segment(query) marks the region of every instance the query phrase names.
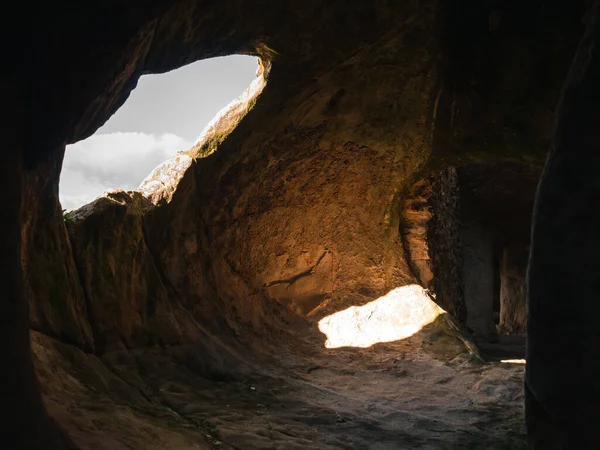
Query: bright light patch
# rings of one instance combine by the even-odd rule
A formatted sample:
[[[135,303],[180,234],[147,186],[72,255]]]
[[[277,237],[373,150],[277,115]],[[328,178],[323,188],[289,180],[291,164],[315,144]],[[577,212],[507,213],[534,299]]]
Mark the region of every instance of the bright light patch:
[[[419,285],[409,285],[394,289],[387,294],[363,306],[354,306],[326,317],[319,321],[319,328],[327,337],[325,348],[335,348],[347,346],[365,348],[377,343],[396,341],[409,337],[421,330],[424,326],[431,323],[440,315],[446,312],[431,300],[429,293]]]
[[[250,102],[262,87],[263,77],[257,77],[258,58],[241,55],[199,61],[163,74],[142,76],[126,102],[95,134],[87,139],[68,146],[65,155],[60,183],[60,199],[64,209],[71,210],[91,201],[102,193],[117,188],[133,191],[158,165],[175,156],[175,162],[168,162],[151,185],[145,184],[145,193],[153,186],[170,192],[172,182],[165,188],[161,187],[171,173],[177,181],[185,162],[189,163],[190,157],[175,154],[191,148],[198,133],[217,111],[221,110],[204,132],[202,138],[215,127],[229,109],[221,108],[242,92],[241,99],[230,103],[237,105],[237,109],[246,113],[244,100]],[[231,120],[227,129],[219,129],[221,139],[235,127],[238,121]]]
[[[501,363],[522,364],[525,364],[527,360],[523,359],[504,359],[506,360],[501,360]]]
[[[218,112],[203,130],[199,137],[196,139],[195,144],[201,144],[208,139],[216,132],[223,134],[227,134],[231,133],[239,121],[248,110],[249,103],[260,95],[266,84],[266,79],[262,76],[258,76],[242,94],[233,100]],[[227,121],[227,116],[231,117]],[[229,123],[224,125],[224,121]]]
[[[99,195],[116,187],[127,190],[136,189],[141,181],[155,167],[181,150],[189,147],[191,143],[173,134],[156,135],[133,132],[107,134],[96,134],[87,139],[68,146],[61,173],[60,192],[61,203],[65,209],[73,209],[91,201]]]

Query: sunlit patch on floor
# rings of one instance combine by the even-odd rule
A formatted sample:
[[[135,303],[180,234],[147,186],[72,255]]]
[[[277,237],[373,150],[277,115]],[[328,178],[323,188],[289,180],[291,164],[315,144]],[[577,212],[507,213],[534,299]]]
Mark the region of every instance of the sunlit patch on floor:
[[[354,306],[326,317],[319,321],[319,330],[327,336],[325,348],[337,348],[347,346],[365,348],[377,343],[390,342],[410,337],[432,322],[445,311],[433,302],[428,292],[419,285],[409,285],[394,289],[387,294],[363,306]]]

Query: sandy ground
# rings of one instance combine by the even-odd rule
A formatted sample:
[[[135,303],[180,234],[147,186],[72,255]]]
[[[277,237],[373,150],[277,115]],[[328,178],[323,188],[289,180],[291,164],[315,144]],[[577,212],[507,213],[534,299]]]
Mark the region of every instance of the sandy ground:
[[[438,322],[403,340],[360,348],[326,349],[316,341],[313,334],[284,334],[263,339],[247,336],[248,342],[211,340],[210,344],[113,352],[99,358],[32,331],[34,357],[49,410],[80,448],[110,450],[133,449],[167,449],[180,450],[203,449],[359,449],[380,450],[413,449],[525,449],[522,407],[522,387],[524,364],[484,363],[471,355],[460,340]]]

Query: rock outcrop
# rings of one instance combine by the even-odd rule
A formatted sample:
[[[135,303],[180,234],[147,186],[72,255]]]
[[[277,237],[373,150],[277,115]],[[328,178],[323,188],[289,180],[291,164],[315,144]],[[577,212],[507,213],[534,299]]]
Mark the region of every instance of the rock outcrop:
[[[465,304],[463,270],[461,265],[463,260],[463,245],[460,228],[460,188],[455,167],[450,167],[412,185],[406,196],[400,219],[400,229],[403,240],[403,247],[413,274],[418,282],[433,293],[438,304],[460,321],[465,322],[467,309]]]
[[[87,306],[88,315],[94,338],[94,348],[100,353],[117,349],[133,348],[158,343],[166,345],[192,341],[197,337],[194,333],[194,327],[183,308],[170,296],[159,271],[155,264],[153,256],[146,244],[143,226],[143,216],[151,206],[150,202],[137,192],[130,193],[116,191],[108,194],[66,216],[66,223]]]

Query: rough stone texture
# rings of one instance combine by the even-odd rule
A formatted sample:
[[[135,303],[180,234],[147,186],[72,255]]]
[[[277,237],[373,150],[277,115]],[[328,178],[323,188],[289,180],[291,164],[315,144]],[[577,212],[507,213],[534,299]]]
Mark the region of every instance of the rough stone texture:
[[[451,165],[471,161],[495,175],[494,186],[504,186],[512,170],[503,170],[495,163],[511,161],[520,169],[531,162],[534,181],[550,135],[554,103],[579,32],[580,3],[507,2],[495,8],[492,31],[485,2],[432,0],[399,2],[245,1],[162,0],[119,3],[95,0],[74,7],[71,2],[21,3],[2,17],[0,91],[3,101],[3,162],[0,166],[0,188],[4,194],[0,274],[2,286],[0,341],[5,350],[6,382],[1,383],[2,445],[12,449],[64,449],[69,444],[43,411],[31,360],[28,321],[41,333],[35,345],[36,355],[61,347],[56,364],[83,361],[53,379],[51,360],[40,358],[38,368],[44,388],[54,392],[50,408],[71,436],[82,437],[71,417],[93,410],[107,396],[128,398],[126,389],[108,373],[100,378],[119,388],[105,390],[105,381],[90,381],[106,351],[152,353],[161,342],[166,347],[196,345],[196,366],[216,377],[225,351],[215,351],[212,342],[223,341],[239,351],[233,361],[254,350],[292,356],[309,335],[317,347],[324,343],[311,323],[350,305],[361,306],[396,288],[416,282],[402,249],[398,223],[403,196],[414,182]],[[133,206],[144,201],[134,194],[121,194],[75,224],[71,247],[57,198],[60,164],[65,144],[90,136],[125,101],[142,73],[164,72],[199,59],[234,53],[255,54],[273,63],[264,94],[214,154],[202,159],[184,157],[158,172],[177,171],[173,186],[146,196],[155,203],[142,215]],[[413,410],[416,426],[439,431],[438,445],[452,437],[457,448],[477,442],[502,445],[501,415],[486,412],[491,440],[465,425],[461,434],[438,416],[425,420],[419,408]],[[552,339],[532,340],[533,372],[528,383],[543,409],[555,404],[538,380],[553,349],[544,348]],[[178,372],[175,354],[150,359],[146,371],[161,392]],[[152,419],[145,410],[137,422],[123,412],[118,421],[107,425],[106,416],[91,428],[128,429],[136,422],[151,437]],[[430,436],[404,440],[402,424],[388,432],[383,422],[376,433],[394,447],[428,444]],[[373,425],[352,411],[358,402],[343,401],[355,421],[359,448],[373,437],[364,431]],[[410,392],[411,385],[393,382],[384,413],[397,418],[398,387]],[[168,417],[163,423],[178,429],[172,445],[186,445],[198,432],[184,432]],[[232,413],[223,429],[248,447]],[[503,375],[479,385],[482,392],[502,391]],[[515,392],[507,388],[499,397],[513,416]],[[594,180],[592,164],[579,169],[585,175],[565,184],[573,190],[580,179]],[[545,386],[555,387],[566,374],[556,365]],[[442,363],[434,361],[423,370],[432,384],[446,382],[431,376]],[[549,294],[565,299],[573,294],[563,287],[576,285],[567,281]],[[341,362],[328,384],[348,376]],[[132,440],[118,445],[142,446],[141,433],[132,432]],[[594,290],[591,276],[580,285],[591,299]],[[308,448],[312,442],[299,430],[298,447]],[[583,151],[594,144],[568,134]],[[516,449],[523,442],[518,434],[505,445]],[[333,395],[313,408],[321,410],[336,401]],[[541,323],[553,332],[560,327],[551,318]],[[558,243],[576,234],[551,233]],[[541,206],[540,224],[553,219]],[[434,338],[430,352],[446,348]],[[556,269],[542,264],[540,278]],[[586,126],[595,117],[591,114],[577,122]],[[136,370],[128,367],[119,376],[134,376]],[[201,407],[200,419],[215,412]],[[579,399],[577,388],[563,390]],[[177,399],[179,385],[167,392]],[[452,261],[456,246],[444,253]],[[392,359],[377,362],[382,371]],[[202,430],[201,420],[187,425]],[[584,349],[595,342],[576,341]],[[466,413],[461,420],[479,423]],[[565,255],[573,247],[558,245]],[[342,439],[337,448],[351,448]],[[451,405],[466,395],[449,398]],[[533,335],[546,336],[536,326]],[[261,433],[277,433],[263,426]],[[407,423],[404,416],[393,424]]]
[[[499,327],[502,332],[510,334],[525,334],[527,323],[526,290],[526,275],[529,252],[525,245],[521,244],[512,244],[504,248],[500,268],[500,320]]]
[[[49,161],[42,165],[35,174],[29,174],[25,188],[21,233],[23,241],[23,267],[25,291],[29,304],[31,327],[85,349],[93,349],[93,339],[88,319],[85,299],[77,271],[73,262],[72,249],[68,239],[64,222],[60,220],[49,220],[49,218],[58,218],[62,217],[60,204],[57,198],[56,180],[60,167],[60,158],[54,157]],[[56,255],[61,255],[59,260]]]
[[[511,162],[526,168],[535,167],[538,177],[544,162],[552,135],[554,119],[553,114],[560,91],[581,32],[582,17],[587,1],[562,2],[551,0],[522,2],[507,0],[484,2],[473,0],[448,3],[449,14],[456,31],[445,42],[447,49],[442,60],[447,72],[439,102],[438,117],[444,119],[439,124],[444,130],[438,134],[434,148],[435,157],[459,165],[479,164],[488,167],[493,174],[499,163]]]
[[[144,213],[153,205],[138,192],[114,191],[103,196],[65,217],[87,305],[88,315],[94,334],[95,347],[98,353],[123,348],[133,348],[153,343],[174,344],[184,341],[189,342],[197,339],[197,330],[184,309],[171,298],[146,244],[142,222]]]
[[[514,163],[505,163],[491,165],[481,164],[468,164],[458,169],[461,191],[461,216],[464,220],[478,222],[493,235],[494,243],[501,247],[516,242],[528,243],[530,238],[531,218],[535,193],[540,171],[539,167]]]
[[[49,417],[43,406],[38,383],[32,362],[29,335],[28,299],[25,289],[21,264],[23,257],[21,245],[21,214],[23,199],[24,170],[22,157],[24,144],[21,126],[25,118],[25,110],[21,98],[25,88],[22,78],[7,76],[3,74],[0,93],[8,109],[1,108],[0,117],[5,125],[2,130],[3,146],[5,150],[4,164],[0,165],[0,181],[5,192],[3,196],[3,206],[0,210],[0,246],[0,281],[3,291],[0,301],[1,322],[0,333],[5,368],[0,385],[0,395],[2,399],[2,410],[6,418],[0,429],[0,445],[6,448],[56,448],[60,449],[67,448],[67,444],[60,431]]]
[[[460,191],[457,174],[454,167],[450,167],[438,173],[432,188],[432,224],[428,231],[428,237],[432,258],[432,268],[435,275],[434,280],[434,290],[438,304],[459,320],[464,323],[466,319],[466,310],[462,269],[461,265],[463,249],[460,226]]]
[[[460,233],[460,200],[458,180],[455,168],[450,167],[432,175],[428,178],[415,183],[406,195],[400,220],[400,226],[403,248],[412,272],[421,285],[430,290],[435,296],[435,302],[462,322],[467,318],[463,291],[462,254],[463,245]]]
[[[428,240],[428,231],[431,225],[432,213],[431,201],[433,177],[419,181],[412,186],[406,196],[401,213],[400,226],[402,238],[403,250],[407,256],[411,270],[419,283],[427,289],[434,291],[433,281],[434,277],[430,254],[430,248]]]
[[[259,356],[249,348],[241,355],[232,352],[225,346],[208,338],[191,345],[112,351],[99,357],[35,332],[32,336],[33,353],[47,408],[69,432],[77,448],[89,450],[154,449],[221,449],[225,450],[270,448],[336,450],[360,450],[372,446],[389,449],[408,448],[467,448],[482,445],[493,450],[524,449],[521,403],[522,365],[473,365],[460,340],[449,333],[446,322],[441,318],[408,339],[366,348],[316,349],[301,340],[287,338],[276,344],[277,353]]]
[[[123,351],[108,354],[102,357],[86,353],[74,346],[65,344],[40,333],[31,332],[32,353],[41,382],[45,405],[49,413],[59,421],[64,428],[68,429],[75,449],[113,450],[138,449],[207,449],[214,448],[208,434],[209,430],[200,426],[193,426],[154,396],[152,389],[143,382],[137,373],[136,355]],[[136,370],[120,371],[114,368],[113,364],[136,366]]]
[[[479,223],[465,220],[462,225],[463,259],[464,286],[467,317],[467,325],[478,336],[486,338],[492,337],[495,333],[493,317],[494,293],[494,269],[493,234]]]
[[[600,387],[596,381],[600,368],[600,360],[597,356],[600,343],[599,314],[600,273],[597,269],[600,241],[598,233],[600,214],[598,203],[600,196],[600,152],[599,104],[600,100],[600,31],[598,1],[589,19],[589,27],[573,62],[558,109],[555,135],[546,166],[540,182],[536,200],[528,277],[529,305],[526,387],[526,409],[530,448],[537,449],[597,448],[600,442],[596,417],[600,400]]]
[[[411,25],[390,38],[366,45],[344,62],[317,77],[304,76],[290,92],[287,69],[274,62],[267,86],[252,112],[214,155],[198,162],[194,176],[198,179],[198,191],[205,205],[201,217],[211,235],[211,262],[219,295],[242,311],[248,308],[244,292],[253,297],[265,295],[297,312],[317,318],[340,309],[351,302],[365,302],[395,287],[412,281],[398,247],[397,194],[408,178],[428,155],[429,122],[435,94],[435,78],[420,76],[431,69],[434,44],[424,29],[435,18],[426,8],[411,18]],[[411,39],[420,39],[425,47],[408,55],[403,49]],[[274,116],[268,130],[261,129],[258,119],[265,116]],[[369,65],[370,70],[362,72],[357,67]],[[356,203],[357,192],[362,200]]]

